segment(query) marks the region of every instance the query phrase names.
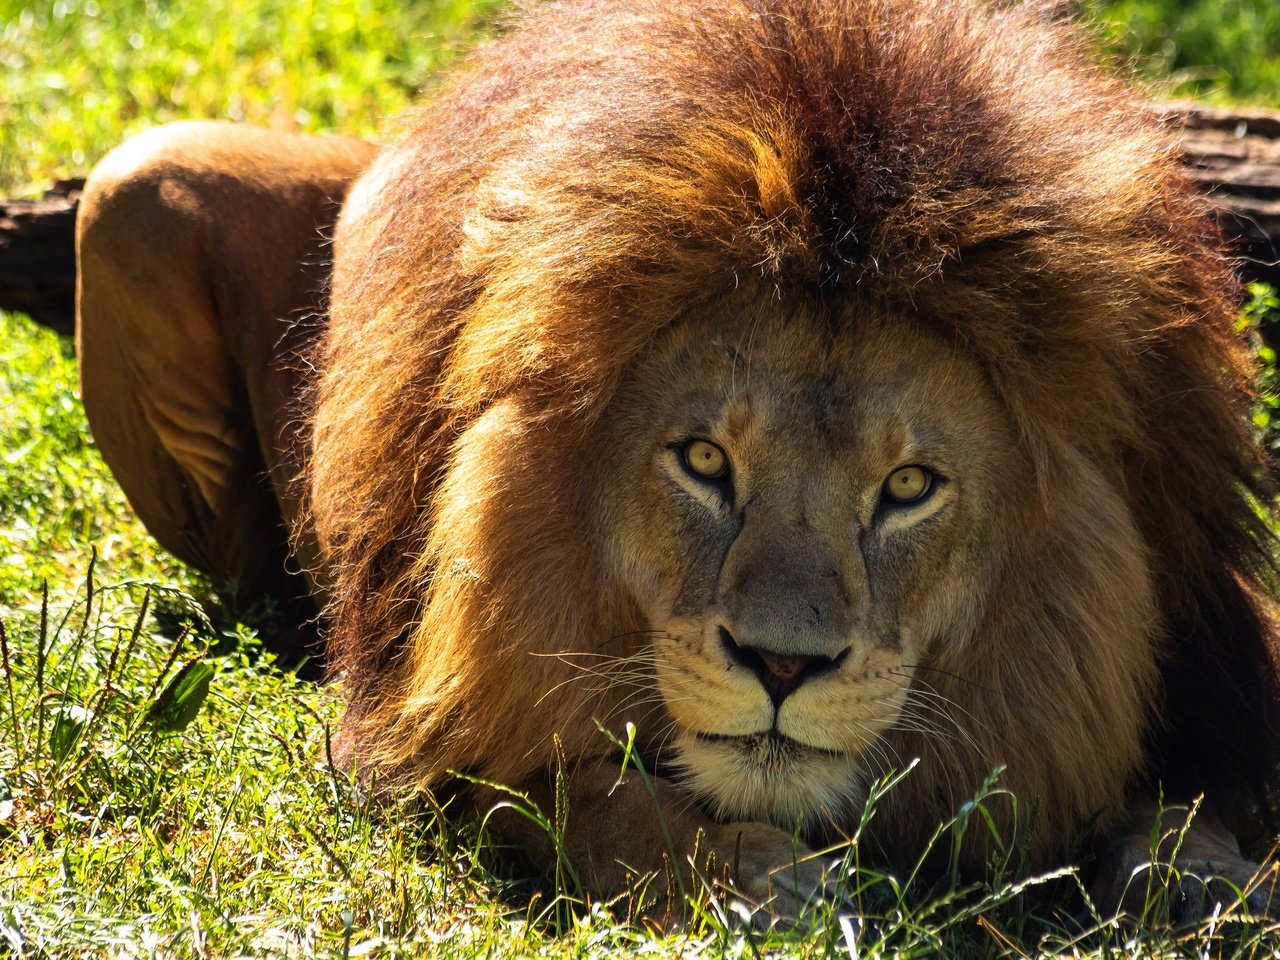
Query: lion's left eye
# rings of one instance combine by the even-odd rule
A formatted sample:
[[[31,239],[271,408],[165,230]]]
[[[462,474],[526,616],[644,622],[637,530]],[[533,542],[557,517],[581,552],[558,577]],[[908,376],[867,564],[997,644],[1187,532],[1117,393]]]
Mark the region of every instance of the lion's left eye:
[[[908,465],[900,468],[891,473],[884,483],[883,490],[884,497],[893,503],[904,504],[919,502],[927,496],[934,486],[935,476],[931,471],[924,467],[916,465]]]
[[[694,439],[681,446],[681,458],[686,469],[698,479],[709,481],[721,480],[727,476],[729,471],[729,463],[727,455],[721,448],[706,440]]]

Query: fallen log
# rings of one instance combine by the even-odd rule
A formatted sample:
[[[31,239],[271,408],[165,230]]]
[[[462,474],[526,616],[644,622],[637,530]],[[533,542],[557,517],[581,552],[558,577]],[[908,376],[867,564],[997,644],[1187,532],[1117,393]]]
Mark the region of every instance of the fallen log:
[[[1242,108],[1221,109],[1186,103],[1170,104],[1166,111],[1169,121],[1181,125],[1185,157],[1193,177],[1211,197],[1224,230],[1236,243],[1244,279],[1265,281],[1280,289],[1280,112]],[[82,180],[60,181],[40,200],[0,200],[0,309],[22,312],[62,333],[71,333],[74,325],[74,216]]]
[[[1265,281],[1280,290],[1280,111],[1211,108],[1190,104],[1177,104],[1174,118],[1182,120],[1184,152],[1193,178],[1206,190],[1218,211],[1219,220],[1225,232],[1236,240],[1242,276],[1247,280]]]
[[[84,180],[59,181],[39,200],[0,200],[0,309],[25,313],[38,322],[65,334],[73,332],[76,265],[74,237],[75,211]]]

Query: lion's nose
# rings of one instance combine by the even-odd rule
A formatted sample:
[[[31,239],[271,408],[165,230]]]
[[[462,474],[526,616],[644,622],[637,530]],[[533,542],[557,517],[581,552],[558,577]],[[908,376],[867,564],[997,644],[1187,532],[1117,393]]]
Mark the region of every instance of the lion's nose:
[[[783,700],[809,679],[833,669],[840,659],[822,655],[782,654],[756,647],[739,645],[727,629],[721,626],[719,632],[722,645],[731,660],[751,670],[761,682],[776,708],[780,706]]]

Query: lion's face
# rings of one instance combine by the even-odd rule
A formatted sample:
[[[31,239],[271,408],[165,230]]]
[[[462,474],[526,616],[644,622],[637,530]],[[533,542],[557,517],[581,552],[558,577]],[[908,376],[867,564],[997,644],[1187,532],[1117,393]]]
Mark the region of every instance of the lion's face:
[[[866,777],[889,766],[884,734],[896,725],[927,724],[934,706],[910,693],[915,672],[928,665],[934,645],[966,642],[983,601],[980,586],[999,504],[1025,482],[1025,466],[1015,454],[1012,430],[981,373],[957,349],[900,318],[854,317],[827,322],[803,310],[787,317],[768,301],[726,306],[673,326],[634,365],[606,415],[602,500],[607,563],[651,630],[655,682],[675,725],[675,739],[690,787],[724,817],[772,820],[788,827],[842,810],[862,795]]]

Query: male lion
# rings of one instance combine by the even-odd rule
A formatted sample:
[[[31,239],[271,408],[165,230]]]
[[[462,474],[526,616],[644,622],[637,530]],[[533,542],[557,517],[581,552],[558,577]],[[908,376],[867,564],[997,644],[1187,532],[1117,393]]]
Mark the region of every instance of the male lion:
[[[913,862],[933,829],[997,767],[1036,822],[1028,845],[1034,867],[1100,850],[1095,887],[1113,901],[1146,858],[1157,797],[1205,805],[1181,847],[1180,866],[1246,884],[1254,873],[1232,836],[1275,783],[1277,682],[1268,602],[1272,466],[1249,429],[1250,363],[1233,325],[1238,294],[1218,235],[1178,167],[1173,134],[1085,57],[1078,31],[1035,6],[959,0],[571,0],[531,8],[418,116],[411,133],[389,149],[205,123],[161,128],[117,150],[92,175],[81,208],[80,332],[84,397],[98,441],[140,514],[167,548],[244,592],[322,599],[330,660],[347,698],[342,755],[410,788],[441,786],[450,770],[519,787],[549,807],[559,755],[569,764],[567,853],[589,888],[604,894],[699,847],[736,867],[740,893],[791,914],[821,885],[823,864],[806,852],[853,829],[870,782],[916,757],[920,764],[880,805],[869,838],[889,864]],[[629,721],[655,787],[624,777],[598,723],[620,733]]]

